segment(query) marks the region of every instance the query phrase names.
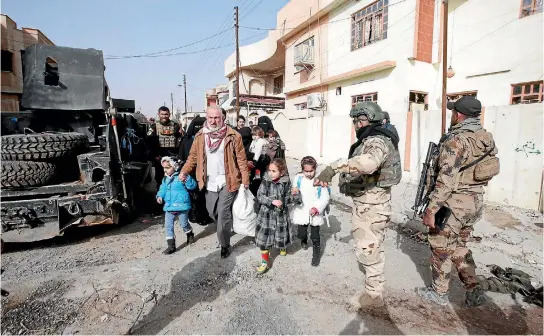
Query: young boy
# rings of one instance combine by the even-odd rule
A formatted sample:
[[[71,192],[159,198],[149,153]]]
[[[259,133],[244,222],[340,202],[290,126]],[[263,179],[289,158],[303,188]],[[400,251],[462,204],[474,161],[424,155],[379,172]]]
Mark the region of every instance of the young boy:
[[[189,175],[184,183],[178,179],[180,167],[178,159],[166,156],[161,159],[161,166],[163,167],[165,175],[163,179],[156,197],[158,204],[164,204],[163,210],[165,211],[165,228],[167,244],[167,249],[163,251],[163,254],[171,254],[176,251],[174,223],[178,216],[180,225],[187,236],[187,245],[194,243],[194,234],[191,226],[188,221],[188,214],[191,207],[191,201],[189,191],[196,189],[197,185],[195,180]]]

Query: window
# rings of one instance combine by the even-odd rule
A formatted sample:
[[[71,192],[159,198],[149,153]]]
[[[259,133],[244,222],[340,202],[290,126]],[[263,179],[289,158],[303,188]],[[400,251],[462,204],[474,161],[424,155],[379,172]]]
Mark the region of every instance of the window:
[[[275,77],[273,83],[274,87],[273,90],[273,94],[279,94],[283,93],[283,86],[284,78],[282,74],[281,76]]]
[[[377,102],[378,96],[378,94],[376,93],[366,93],[368,94],[364,94],[353,96],[352,97],[352,107],[358,103],[358,102],[369,101]]]
[[[297,72],[301,71],[304,69],[308,69],[309,67],[313,67],[314,61],[314,37],[310,37],[310,38],[295,46],[294,55],[294,64]]]
[[[339,96],[342,94],[342,86],[341,88],[340,86],[336,88],[336,95]]]
[[[238,95],[238,91],[237,80],[234,80],[233,82],[233,86],[232,90],[233,94],[233,97],[237,97]]]
[[[543,6],[543,0],[521,0],[520,18],[522,18],[538,13],[542,12]]]
[[[355,50],[376,42],[387,38],[388,10],[389,0],[379,0],[357,12],[352,15],[351,38],[351,51]]]
[[[50,86],[58,86],[59,84],[58,63],[52,58],[47,56],[45,64],[44,80],[44,84]]]
[[[13,53],[7,50],[2,50],[1,53],[1,71],[13,72]]]
[[[544,88],[543,81],[538,82],[522,83],[512,85],[511,104],[513,105],[517,104],[521,104],[536,103],[543,102],[543,92]]]
[[[294,105],[297,111],[298,110],[303,110],[307,109],[307,104],[305,101],[304,103],[296,104]]]
[[[460,98],[466,96],[470,96],[476,98],[477,98],[477,91],[465,91],[467,92],[462,92],[447,94],[447,102],[456,101]]]
[[[427,111],[428,109],[428,94],[424,92],[414,91],[410,91],[409,94],[409,100],[410,108],[412,104],[423,104],[424,106],[424,110]]]

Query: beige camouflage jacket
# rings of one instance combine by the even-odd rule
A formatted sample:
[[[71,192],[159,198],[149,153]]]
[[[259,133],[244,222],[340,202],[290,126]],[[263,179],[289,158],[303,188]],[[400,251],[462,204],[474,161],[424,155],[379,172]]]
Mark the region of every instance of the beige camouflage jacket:
[[[459,187],[460,169],[468,160],[470,152],[465,146],[459,135],[454,134],[449,136],[441,145],[437,164],[438,172],[435,189],[430,196],[430,200],[426,211],[435,214],[441,207],[445,205],[449,207],[458,219],[469,222],[476,220],[481,211],[483,195],[484,191],[483,186],[477,185],[473,186],[463,185]]]
[[[355,151],[352,158],[348,159],[340,159],[334,162],[329,166],[337,173],[348,173],[354,176],[366,174],[370,175],[376,172],[386,160],[389,153],[388,147],[384,140],[377,137],[372,137],[362,143]],[[390,188],[373,187],[365,190],[363,196],[357,197],[357,201],[370,204],[381,204],[391,200]]]

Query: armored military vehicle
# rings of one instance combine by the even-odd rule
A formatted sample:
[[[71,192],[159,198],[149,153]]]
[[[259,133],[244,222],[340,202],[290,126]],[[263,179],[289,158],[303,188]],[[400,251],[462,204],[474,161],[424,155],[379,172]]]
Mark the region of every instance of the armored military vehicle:
[[[102,51],[93,49],[79,49],[54,46],[34,45],[23,51],[23,92],[21,100],[21,112],[1,112],[2,135],[1,140],[1,218],[2,240],[14,242],[43,240],[61,234],[71,227],[105,224],[118,224],[131,220],[135,213],[136,203],[144,184],[151,181],[151,165],[148,160],[145,140],[146,126],[135,114],[135,105],[133,100],[112,99],[105,78],[105,69]]]

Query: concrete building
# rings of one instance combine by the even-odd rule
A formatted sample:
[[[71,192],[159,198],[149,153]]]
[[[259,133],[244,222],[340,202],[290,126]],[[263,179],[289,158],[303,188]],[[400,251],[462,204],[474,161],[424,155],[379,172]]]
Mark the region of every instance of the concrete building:
[[[403,158],[404,181],[416,183],[429,141],[438,142],[441,130],[442,52],[442,36],[444,9],[441,1],[427,0],[292,0],[277,13],[277,26],[266,39],[239,49],[245,82],[255,79],[255,74],[279,71],[274,75],[284,77],[285,110],[272,119],[287,145],[287,155],[294,157],[312,155],[326,162],[345,155],[355,137],[348,114],[352,104],[366,100],[377,101],[391,116],[401,138],[399,149]],[[486,195],[488,200],[535,209],[542,208],[543,199],[542,132],[544,76],[543,61],[542,0],[449,0],[447,54],[450,77],[447,81],[448,100],[454,100],[464,95],[474,95],[483,102],[484,110],[481,118],[484,126],[495,134],[501,160],[501,174],[492,181]],[[232,79],[233,64],[231,55],[225,62],[225,74]]]
[[[12,20],[8,15],[0,14],[1,32],[1,111],[8,112],[20,111],[20,100],[23,89],[23,71],[21,53],[28,47],[34,44],[54,45],[54,43],[45,36],[40,30],[32,28],[24,28],[18,29],[16,22]]]
[[[246,117],[248,123],[257,124],[258,116],[267,115],[273,118],[285,109],[284,75],[285,49],[281,41],[281,34],[274,30],[269,33],[268,37],[256,43],[240,47],[240,114]],[[235,104],[237,84],[236,79],[236,56],[234,52],[225,61],[225,75],[229,81],[229,98],[220,106],[227,110],[227,117],[230,122],[235,124],[236,115]]]
[[[205,92],[205,108],[209,107],[210,106],[219,106],[227,100],[229,96],[229,91],[228,84],[221,84],[219,85],[218,85],[214,88],[210,89]]]

